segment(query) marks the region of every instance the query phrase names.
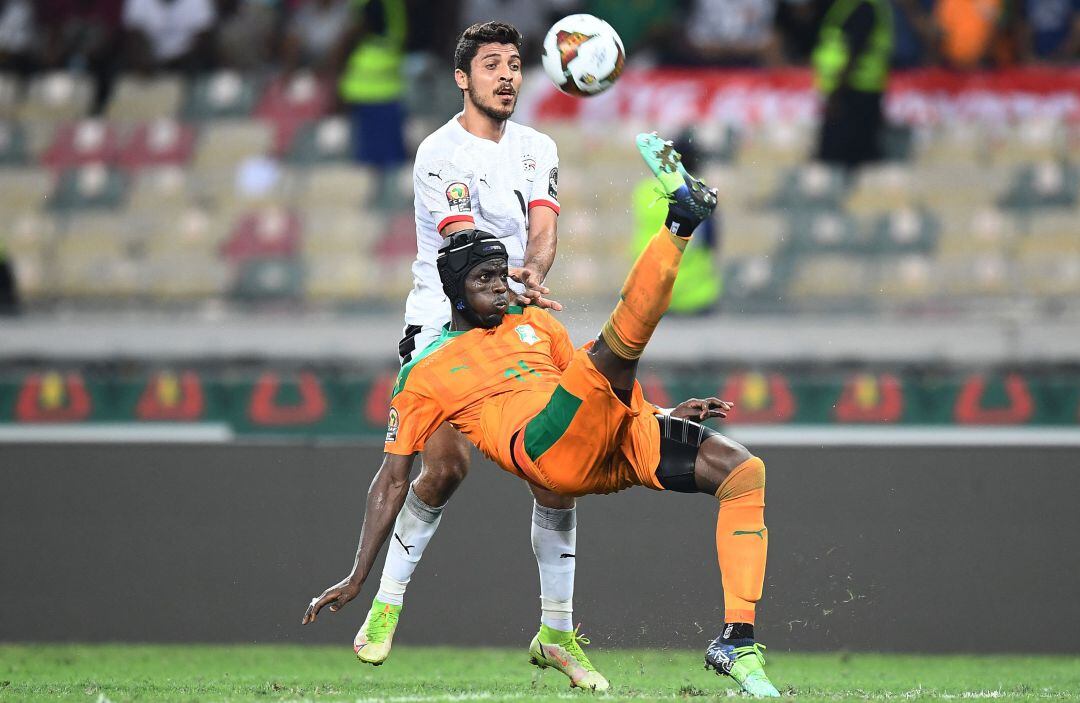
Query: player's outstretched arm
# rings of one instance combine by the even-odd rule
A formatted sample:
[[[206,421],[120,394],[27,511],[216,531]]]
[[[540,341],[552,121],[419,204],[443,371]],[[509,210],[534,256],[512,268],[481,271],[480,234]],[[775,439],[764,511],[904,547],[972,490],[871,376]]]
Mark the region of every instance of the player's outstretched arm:
[[[684,401],[678,405],[669,414],[674,417],[701,422],[707,419],[717,417],[724,418],[730,410],[734,407],[733,403],[714,397],[703,399],[692,398]]]
[[[414,455],[397,455],[387,453],[369,488],[360,539],[352,571],[350,575],[312,599],[303,617],[301,624],[313,623],[322,607],[329,605],[332,613],[337,611],[358,595],[370,571],[376,556],[388,537],[397,515],[403,506],[407,493]]]

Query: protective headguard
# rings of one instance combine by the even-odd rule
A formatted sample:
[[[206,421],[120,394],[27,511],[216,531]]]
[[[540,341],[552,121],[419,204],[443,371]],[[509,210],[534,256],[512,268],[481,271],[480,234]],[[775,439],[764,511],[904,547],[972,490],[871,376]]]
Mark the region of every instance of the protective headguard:
[[[479,323],[465,302],[464,281],[467,275],[476,265],[491,259],[501,259],[508,262],[506,247],[490,233],[466,228],[449,236],[445,244],[440,248],[436,263],[444,291],[455,309],[469,317],[475,323]]]

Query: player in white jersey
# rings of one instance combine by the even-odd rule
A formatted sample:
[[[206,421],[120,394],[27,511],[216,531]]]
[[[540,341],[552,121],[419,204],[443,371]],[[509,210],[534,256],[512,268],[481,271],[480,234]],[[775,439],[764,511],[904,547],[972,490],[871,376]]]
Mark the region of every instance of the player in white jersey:
[[[455,81],[463,93],[464,110],[425,139],[417,151],[413,174],[418,255],[413,267],[414,287],[407,300],[404,337],[398,345],[402,366],[417,361],[452,316],[434,260],[444,238],[461,229],[478,229],[496,234],[506,246],[514,289],[524,301],[561,310],[557,302],[545,299],[544,279],[554,259],[556,244],[558,157],[554,141],[534,129],[510,121],[522,80],[519,32],[509,24],[490,22],[471,26],[460,36],[455,53]],[[411,485],[391,483],[380,471],[369,490],[369,500],[400,504],[378,591],[366,619],[353,643],[359,660],[378,665],[388,657],[407,585],[440,521],[443,507],[469,470],[469,441],[446,423],[425,444],[421,474]],[[572,625],[572,601],[576,555],[576,511],[574,499],[530,485],[534,498],[531,534],[541,582],[541,629],[530,645],[531,661],[538,666],[555,668],[568,676],[575,687],[606,690],[609,682],[595,669],[581,648],[587,642]],[[355,596],[369,573],[376,554],[358,550],[354,582],[339,583]],[[379,520],[384,511],[371,511],[365,525],[389,537],[389,518]]]

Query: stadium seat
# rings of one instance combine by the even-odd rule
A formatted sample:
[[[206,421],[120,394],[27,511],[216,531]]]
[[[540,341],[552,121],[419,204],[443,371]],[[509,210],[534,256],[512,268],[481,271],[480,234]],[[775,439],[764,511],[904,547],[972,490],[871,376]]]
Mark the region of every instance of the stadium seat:
[[[145,254],[152,259],[188,256],[216,257],[229,232],[230,222],[224,217],[197,207],[190,207],[179,211],[167,211],[159,214],[146,213],[136,220],[145,235]]]
[[[27,162],[27,148],[25,131],[19,123],[12,121],[0,121],[0,167],[21,166]]]
[[[144,270],[149,280],[146,287],[147,295],[158,302],[167,303],[179,301],[205,301],[212,298],[224,296],[228,291],[231,280],[229,265],[214,256],[204,256],[197,253],[177,253],[170,256],[157,256],[147,261]]]
[[[869,241],[861,232],[857,222],[851,215],[838,211],[817,211],[789,217],[786,244],[786,249],[795,254],[807,253],[820,254],[860,254],[869,251]]]
[[[927,206],[936,211],[955,210],[961,212],[969,212],[973,209],[993,205],[996,197],[1006,187],[1009,177],[1008,169],[994,167],[990,165],[981,166],[974,162],[953,162],[934,165],[919,164],[915,166],[912,175],[916,203]]]
[[[787,224],[782,216],[771,213],[750,213],[738,210],[729,211],[725,209],[719,220],[722,228],[720,251],[722,258],[742,258],[772,255],[780,249],[788,237]]]
[[[994,208],[984,208],[973,212],[941,213],[942,230],[938,246],[939,257],[946,259],[966,259],[974,254],[985,255],[1001,255],[1014,245],[1017,237],[1017,223],[1015,218]]]
[[[178,76],[166,76],[154,78],[148,78],[132,75],[128,75],[121,78],[116,85],[106,110],[106,116],[111,121],[126,123],[140,123],[164,118],[173,119],[179,112],[183,95],[183,82]]]
[[[194,150],[195,138],[195,130],[192,126],[179,123],[171,118],[162,118],[136,127],[125,141],[118,155],[117,161],[121,167],[130,170],[171,165],[183,165],[190,161]]]
[[[18,113],[18,108],[20,101],[20,92],[21,88],[19,78],[14,74],[4,73],[0,73],[0,119],[5,121],[10,120],[16,117]]]
[[[200,77],[191,84],[184,104],[183,115],[186,119],[199,121],[230,118],[242,118],[251,115],[260,91],[259,81],[253,76],[226,70]]]
[[[739,259],[729,259],[724,267],[724,307],[735,312],[751,313],[786,310],[790,305],[790,301],[786,295],[785,284],[791,269],[790,260],[771,256],[758,256]]]
[[[1034,164],[1029,164],[1015,171],[1008,191],[1003,194],[999,201],[999,207],[1015,210],[1027,210],[1039,208],[1075,208],[1080,200],[1080,170],[1076,165],[1056,160],[1049,160]]]
[[[967,296],[975,298],[996,297],[1009,295],[1014,291],[1012,267],[1008,258],[1001,253],[989,253],[960,259],[951,259],[941,263],[943,291],[948,296]]]
[[[25,123],[53,123],[77,120],[86,115],[92,96],[93,86],[88,78],[72,73],[60,71],[44,74],[31,80],[26,97],[18,109],[18,118]]]
[[[346,258],[351,255],[370,256],[374,246],[386,228],[385,217],[380,213],[353,208],[343,209],[308,208],[303,214],[304,233],[303,250],[306,257],[332,256],[336,251]]]
[[[225,259],[234,263],[252,259],[258,259],[292,257],[299,254],[302,224],[297,214],[280,207],[270,207],[244,214],[235,224],[228,238],[221,247],[221,252]]]
[[[286,154],[289,146],[294,140],[296,133],[308,122],[315,121],[325,116],[333,101],[333,87],[331,83],[307,72],[301,72],[291,76],[278,78],[270,83],[256,106],[254,114],[272,124],[275,131],[274,154],[279,155]]]
[[[18,213],[11,212],[7,214],[13,218],[8,226],[0,229],[0,243],[12,257],[28,256],[47,257],[52,256],[59,230],[56,219],[46,214],[34,210]]]
[[[928,302],[940,293],[940,278],[937,263],[931,256],[916,253],[892,257],[883,257],[873,268],[871,274],[876,279],[869,285],[878,291],[881,297],[879,302],[885,305],[896,303],[909,304],[913,302]]]
[[[993,152],[994,163],[1011,166],[1017,166],[1027,163],[1058,159],[1066,147],[1066,136],[1064,126],[1058,121],[1048,117],[1033,116],[1023,119],[1018,125],[1004,125],[995,128]]]
[[[934,126],[917,128],[914,134],[914,156],[919,165],[938,166],[947,166],[957,164],[975,164],[988,161],[989,157],[987,136],[981,128],[966,122],[961,122],[944,126]]]
[[[841,208],[845,195],[845,184],[843,171],[817,162],[789,169],[782,174],[776,189],[769,199],[768,205],[771,209],[785,210],[791,213],[804,212],[808,209],[822,209],[833,210]]]
[[[872,285],[871,270],[863,257],[839,254],[816,254],[802,257],[795,262],[787,289],[790,304],[802,307],[813,307],[819,304],[841,303],[849,309],[861,304],[873,303],[878,296]]]
[[[193,199],[189,173],[179,166],[164,166],[144,169],[138,172],[133,178],[130,198],[128,204],[129,210],[136,214],[143,213],[174,213],[185,210],[191,203]]]
[[[49,172],[38,168],[0,168],[0,212],[9,213],[40,208],[45,206],[54,188],[55,177]]]
[[[124,202],[127,180],[123,174],[102,164],[90,164],[79,168],[66,170],[60,176],[52,196],[46,203],[50,210],[57,212],[72,210],[103,209],[116,209]]]
[[[914,176],[912,169],[905,165],[889,163],[885,164],[872,164],[862,167],[858,173],[853,187],[847,199],[847,209],[855,215],[863,215],[910,206],[915,203]]]
[[[816,129],[811,125],[782,121],[777,121],[742,132],[741,149],[738,154],[738,162],[739,166],[762,167],[791,166],[805,162],[812,155]]]
[[[1057,250],[1046,253],[1022,250],[1018,260],[1018,272],[1021,288],[1024,293],[1042,298],[1053,297],[1080,297],[1080,252],[1073,243],[1069,249]],[[1070,304],[1075,306],[1075,300]]]
[[[307,122],[296,131],[290,144],[282,150],[288,162],[298,166],[309,166],[333,162],[342,163],[347,162],[351,156],[351,138],[349,121],[341,117],[332,117],[323,120]]]
[[[369,202],[375,193],[376,175],[371,169],[352,165],[340,164],[332,164],[310,170],[302,179],[301,187],[306,203],[311,206],[333,209],[359,208]]]
[[[934,251],[941,227],[940,223],[932,213],[922,208],[907,207],[894,209],[875,218],[870,226],[869,250],[879,255],[909,254],[914,253],[930,254]]]
[[[301,262],[287,258],[274,258],[272,259],[253,259],[239,262],[233,286],[230,293],[236,299],[248,302],[290,300],[299,300],[303,294],[304,271]]]
[[[119,138],[116,126],[105,121],[97,119],[86,119],[59,127],[56,131],[51,144],[42,155],[40,161],[43,166],[56,170],[63,170],[91,164],[115,164],[119,149]]]
[[[197,171],[231,170],[246,158],[269,155],[271,151],[273,134],[269,126],[261,122],[248,120],[224,120],[207,123],[202,128],[193,165]]]
[[[337,304],[358,302],[370,295],[379,293],[373,289],[372,260],[366,256],[358,256],[345,253],[337,255],[328,252],[317,257],[305,256],[304,265],[306,270],[305,281],[305,297],[310,301]]]

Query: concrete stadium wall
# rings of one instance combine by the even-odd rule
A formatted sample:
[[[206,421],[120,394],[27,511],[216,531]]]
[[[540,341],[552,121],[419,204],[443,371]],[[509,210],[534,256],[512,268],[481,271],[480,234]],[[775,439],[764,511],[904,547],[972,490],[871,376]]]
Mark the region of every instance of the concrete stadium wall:
[[[309,598],[346,574],[356,545],[365,490],[381,456],[377,448],[340,446],[0,446],[0,641],[160,641],[349,643],[377,586],[370,580],[359,600],[335,615],[326,610],[316,624],[302,628],[298,622]],[[768,464],[769,567],[758,638],[777,649],[924,651],[1080,651],[1080,580],[1080,464],[1076,450],[1007,448],[755,448]],[[700,647],[717,632],[723,611],[713,543],[715,504],[711,497],[659,494],[639,489],[580,500],[576,616],[597,645]],[[397,642],[527,646],[539,615],[537,575],[529,543],[531,501],[523,483],[479,461],[451,504],[409,591]],[[1017,639],[1018,620],[1028,633]]]

